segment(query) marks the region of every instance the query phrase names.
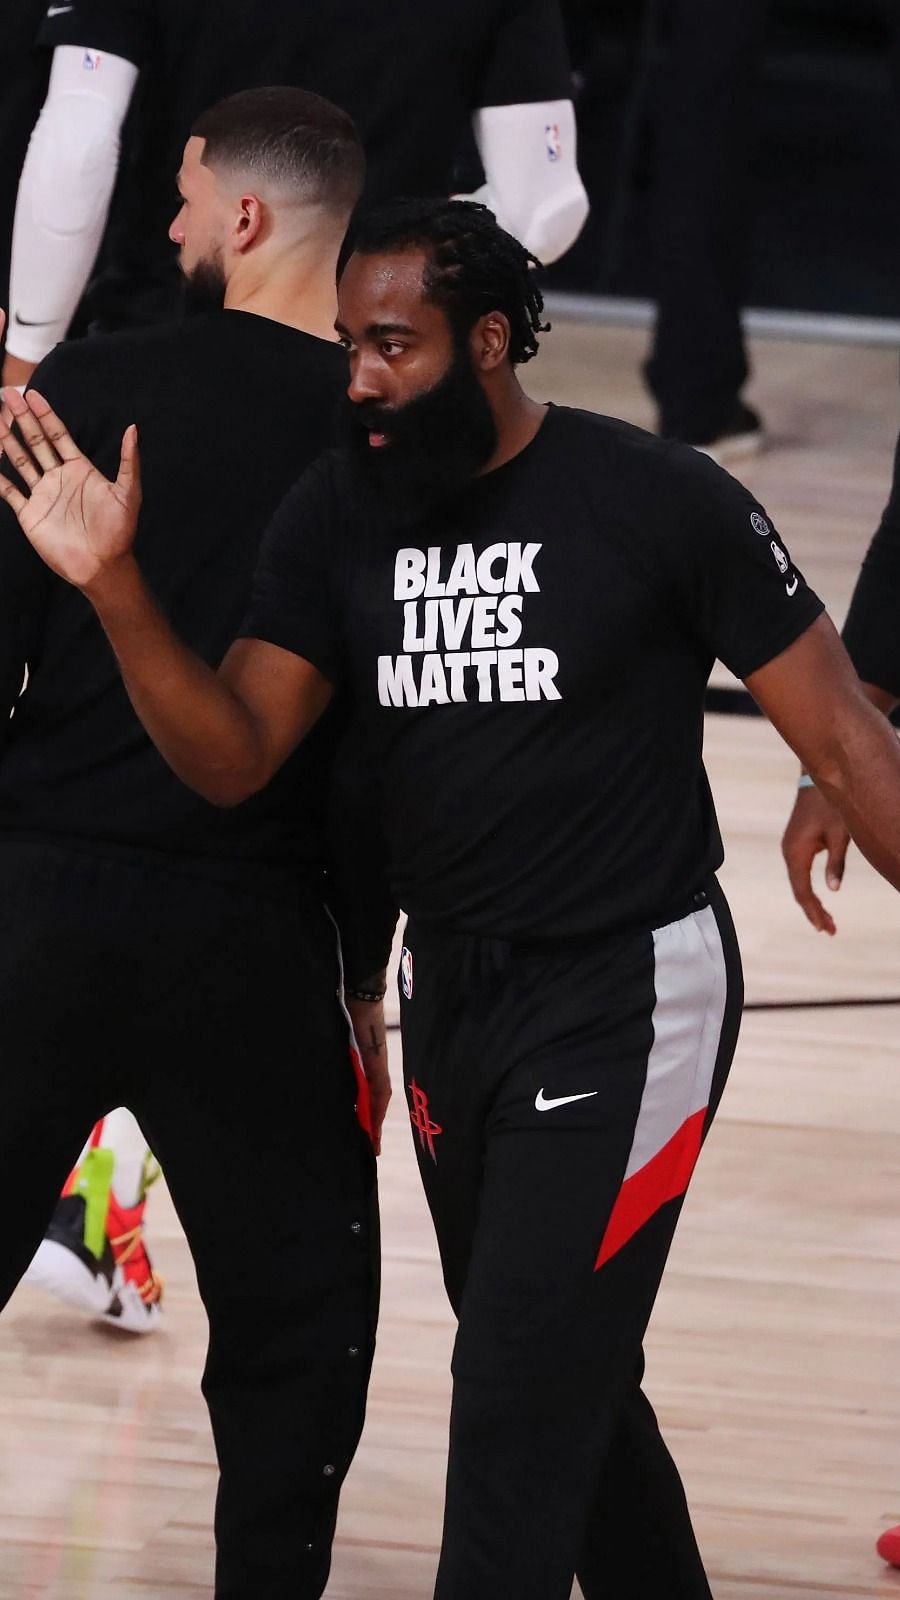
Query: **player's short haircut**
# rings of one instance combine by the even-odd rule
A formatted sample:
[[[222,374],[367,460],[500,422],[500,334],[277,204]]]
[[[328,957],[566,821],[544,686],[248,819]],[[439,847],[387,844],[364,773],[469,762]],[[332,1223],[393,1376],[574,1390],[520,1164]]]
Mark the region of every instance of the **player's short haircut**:
[[[202,114],[193,125],[192,135],[205,140],[204,165],[231,170],[276,187],[286,194],[295,193],[299,203],[325,205],[337,212],[349,213],[359,198],[365,178],[365,158],[359,136],[349,115],[316,93],[293,87],[264,87],[244,90],[218,102]]]
[[[355,224],[343,256],[346,261],[349,250],[364,255],[421,249],[429,256],[424,276],[425,295],[443,307],[457,336],[466,337],[479,318],[493,310],[503,313],[510,325],[510,360],[516,365],[529,361],[539,350],[538,334],[549,331],[549,324],[542,322],[543,298],[534,273],[541,263],[517,240],[501,228],[489,208],[475,201],[415,199],[394,201],[372,210]]]

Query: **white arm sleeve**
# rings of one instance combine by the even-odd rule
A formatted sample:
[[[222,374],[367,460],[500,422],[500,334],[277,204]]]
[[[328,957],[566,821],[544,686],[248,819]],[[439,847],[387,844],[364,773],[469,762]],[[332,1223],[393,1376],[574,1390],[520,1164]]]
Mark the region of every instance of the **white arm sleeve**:
[[[472,198],[491,206],[501,226],[516,237],[546,265],[555,261],[575,242],[588,215],[589,202],[578,171],[576,156],[577,141],[574,105],[568,100],[482,107],[474,115],[474,131],[487,182]]]
[[[60,46],[54,51],[48,95],[31,139],[19,186],[13,234],[7,349],[21,360],[38,362],[64,337],[88,281],[101,242],[118,168],[121,130],[139,70],[122,58],[82,47]]]

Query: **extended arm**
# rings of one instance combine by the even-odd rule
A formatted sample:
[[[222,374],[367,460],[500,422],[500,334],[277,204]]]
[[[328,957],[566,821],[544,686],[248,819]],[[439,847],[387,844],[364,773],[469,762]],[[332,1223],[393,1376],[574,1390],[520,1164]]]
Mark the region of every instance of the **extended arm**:
[[[900,443],[898,439],[891,494],[880,523],[867,552],[854,591],[843,633],[844,642],[870,702],[887,718],[900,702]],[[842,882],[850,836],[839,812],[817,788],[800,788],[781,844],[795,897],[814,927],[833,933],[835,922],[812,889],[812,867],[817,853],[826,852],[826,885],[835,892]]]
[[[121,129],[139,71],[130,61],[88,48],[66,45],[54,51],[48,95],[32,137],[20,181],[13,235],[10,288],[10,321],[3,381],[14,385],[27,382],[39,362],[64,337],[85,288],[101,242],[118,168]]]
[[[151,739],[177,776],[214,805],[235,806],[264,787],[327,707],[333,687],[309,663],[276,646],[254,639],[237,640],[216,672],[181,642],[148,590],[131,553],[104,568],[81,588],[93,605],[116,656],[132,704]]]
[[[750,690],[785,741],[793,748],[824,799],[838,811],[848,831],[871,864],[895,887],[900,889],[900,746],[889,723],[868,697],[830,620],[822,616],[793,645],[746,680]],[[797,896],[814,925],[834,930],[818,919],[810,897]]]
[[[164,758],[181,780],[216,805],[235,805],[265,786],[329,703],[333,686],[309,662],[264,641],[244,638],[231,647],[218,674],[180,641],[144,584],[132,549],[141,501],[136,429],[126,430],[118,478],[112,484],[83,456],[48,403],[32,390],[27,400],[6,390],[6,405],[0,425],[0,445],[29,492],[0,476],[0,496],[11,507],[33,548],[53,571],[83,591],[93,605],[114,650],[136,713]],[[28,445],[20,443],[10,425],[13,416]]]

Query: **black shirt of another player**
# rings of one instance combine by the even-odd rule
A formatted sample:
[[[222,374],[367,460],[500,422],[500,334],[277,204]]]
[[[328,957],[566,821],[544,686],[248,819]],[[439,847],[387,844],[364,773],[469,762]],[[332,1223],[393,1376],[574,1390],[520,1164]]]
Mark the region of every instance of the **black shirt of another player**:
[[[219,665],[247,607],[262,532],[289,485],[332,440],[335,411],[346,380],[346,360],[339,347],[268,319],[239,311],[223,311],[171,326],[62,345],[41,366],[35,381],[67,422],[77,443],[109,477],[115,477],[123,429],[138,423],[144,491],[135,552],[149,584],[177,631],[210,665]],[[55,838],[93,848],[140,848],[168,854],[220,878],[268,876],[285,886],[319,878],[323,860],[321,804],[326,738],[296,753],[267,790],[232,811],[213,808],[178,781],[151,743],[133,711],[111,650],[89,601],[42,565],[6,505],[0,504],[0,720],[0,758],[0,840],[13,834]],[[247,403],[247,396],[269,390],[278,384],[277,422]],[[17,698],[27,664],[28,689]]]

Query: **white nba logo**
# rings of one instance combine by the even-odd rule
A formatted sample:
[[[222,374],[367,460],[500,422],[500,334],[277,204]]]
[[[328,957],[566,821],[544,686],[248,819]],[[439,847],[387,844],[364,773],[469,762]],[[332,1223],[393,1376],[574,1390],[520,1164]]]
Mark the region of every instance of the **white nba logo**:
[[[400,965],[402,989],[406,999],[411,1000],[413,995],[413,959],[411,951],[404,946],[401,953]]]

